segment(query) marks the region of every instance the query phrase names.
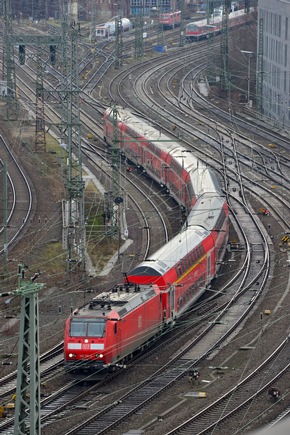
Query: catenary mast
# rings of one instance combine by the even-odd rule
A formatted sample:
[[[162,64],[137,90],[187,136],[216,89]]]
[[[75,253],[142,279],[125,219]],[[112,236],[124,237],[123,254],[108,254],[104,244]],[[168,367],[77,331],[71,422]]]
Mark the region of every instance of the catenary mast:
[[[67,197],[63,207],[64,213],[64,244],[68,251],[68,256],[67,260],[69,272],[80,271],[83,275],[85,272],[85,236],[84,213],[84,182],[82,174],[81,133],[79,93],[80,95],[79,82],[79,70],[78,47],[80,35],[80,27],[78,21],[78,6],[77,1],[71,0],[68,5],[68,18],[69,22],[67,22],[67,15],[64,10],[63,18],[64,22],[63,27],[63,45],[66,45],[64,52],[65,59],[63,67],[63,89],[62,93],[63,103],[64,126],[62,134],[65,136],[67,157],[66,176],[66,185]]]

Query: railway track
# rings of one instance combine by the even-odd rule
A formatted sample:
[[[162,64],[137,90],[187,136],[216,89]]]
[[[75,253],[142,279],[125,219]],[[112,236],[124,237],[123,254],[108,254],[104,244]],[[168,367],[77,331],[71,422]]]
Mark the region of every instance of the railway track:
[[[249,410],[253,402],[259,400],[259,397],[279,380],[283,376],[290,366],[288,355],[289,355],[289,338],[287,337],[275,351],[255,370],[237,384],[230,390],[224,394],[220,398],[185,422],[177,427],[173,430],[167,433],[167,435],[180,434],[197,434],[210,433],[211,431],[228,430],[232,433],[236,428],[236,420],[230,424],[230,420],[236,419],[240,411],[243,410],[243,414]],[[246,430],[247,426],[244,422],[242,430]]]
[[[8,249],[12,248],[14,242],[21,237],[21,234],[25,229],[33,212],[32,207],[35,199],[33,193],[30,181],[24,173],[15,155],[5,140],[1,135],[0,140],[0,157],[1,171],[3,175],[3,187],[6,183],[6,205],[4,202],[3,213],[5,209],[5,215],[2,216],[4,225],[0,229],[0,254],[6,255],[6,262],[8,262]],[[5,193],[3,191],[3,197],[5,197]]]
[[[252,253],[250,258],[250,252],[247,253],[248,263],[252,262],[255,263],[252,271],[248,270],[248,278],[247,285],[244,284],[244,288],[251,284],[254,285],[259,278],[260,283],[262,275],[262,282],[266,280],[267,274],[265,269],[269,269],[268,256],[270,254],[262,250]],[[244,214],[246,209],[248,215],[248,206],[245,201],[244,197],[242,202],[239,193],[242,190],[242,183],[247,183],[247,179],[240,184],[237,184],[233,177],[234,169],[230,172],[229,170],[226,180],[230,179],[230,186],[227,190],[233,193],[236,188],[236,194],[230,194],[231,201],[234,201],[233,206],[233,214],[240,216]],[[225,166],[235,166],[236,163],[232,164],[229,162],[236,162],[241,159],[235,149],[234,151],[234,143],[231,139],[227,151],[225,147],[223,152],[224,156],[224,161],[228,164]],[[212,138],[207,139],[210,143],[214,143],[214,147],[221,143],[220,137],[215,134]],[[183,130],[183,124],[178,124],[176,119],[170,118],[169,123],[171,125],[179,125],[178,129]],[[222,134],[225,142],[231,137],[228,131],[223,130],[220,134]],[[264,232],[263,229],[260,233],[261,238],[258,242],[258,245],[264,247],[265,240],[263,238]],[[218,318],[215,322],[216,331],[221,327],[222,323],[217,323],[223,321]],[[176,368],[176,373],[172,376],[176,378],[185,374],[186,370],[181,375],[178,368]],[[225,167],[221,166],[219,161],[218,167],[222,169],[225,173]],[[204,141],[206,136],[201,136],[199,141]],[[249,295],[245,299],[245,303],[250,301]],[[254,246],[256,242],[251,241],[249,245]],[[244,226],[248,227],[248,221],[246,220]],[[214,345],[220,345],[215,340]],[[216,336],[217,332],[214,332],[213,336]],[[147,94],[151,93],[146,89]],[[249,240],[250,238],[251,234],[248,234]],[[154,70],[154,74],[156,74],[156,70]],[[235,291],[232,295],[236,295]],[[221,155],[220,150],[218,155]],[[251,217],[254,221],[254,216]],[[172,382],[169,379],[169,384]],[[216,129],[216,120],[215,122],[215,127]],[[208,161],[214,159],[208,159]],[[246,290],[250,290],[250,286],[249,288]],[[171,370],[175,371],[175,368]],[[234,212],[235,209],[237,213]],[[142,400],[147,400],[146,398]],[[150,104],[152,104],[151,100]],[[262,285],[260,285],[261,289]]]
[[[265,200],[271,211],[279,220],[280,225],[282,221],[282,231],[288,231],[288,225],[287,220],[281,219],[282,215],[289,214],[289,207],[287,202],[282,198],[281,194],[273,194],[273,188],[271,194],[271,188],[267,187],[265,182],[253,181],[253,177],[244,175],[248,172],[251,173],[248,166],[247,170],[243,167],[241,172],[242,176],[242,183],[245,189],[241,190],[241,186],[236,186],[233,182],[233,178],[229,176],[230,183],[227,187],[227,192],[237,192],[237,196],[247,196],[249,191],[249,186],[251,187],[250,192],[253,196],[257,193],[256,198],[263,197],[261,201],[262,205]],[[207,141],[210,144],[216,142],[216,147],[220,147],[222,144],[226,144],[229,149],[225,151],[227,162],[229,167],[233,166],[236,174],[236,163],[237,159],[243,166],[247,152],[241,153],[240,150],[240,141],[236,139],[236,134],[234,135],[230,132],[228,127],[224,128],[220,131],[220,137],[217,142],[216,136],[217,126],[216,119],[213,124],[215,132],[215,137],[211,138],[211,142]],[[176,108],[168,110],[166,123],[168,124],[168,118],[169,120],[169,124],[179,126],[179,130],[184,132],[183,123],[181,128],[179,123],[180,119],[174,118],[171,114],[176,112]],[[143,70],[142,84],[144,84],[144,90],[139,97],[139,101],[148,100],[148,95],[156,95],[158,92],[151,92],[151,87],[149,86],[145,87],[144,72]],[[271,159],[271,163],[268,162],[267,166],[273,165],[279,169],[281,156],[277,158],[276,154],[272,156],[272,152],[264,149],[263,152],[267,155],[267,159]],[[261,239],[261,242],[256,245],[256,241],[253,238],[252,247],[257,246],[258,251],[260,246],[262,252],[264,248],[264,243],[269,243],[269,238],[266,231],[263,230],[265,237]],[[164,110],[164,103],[157,102],[152,98],[149,104],[147,102],[147,108],[151,107],[151,111],[156,109],[156,105],[160,110],[161,114]],[[263,171],[263,175],[271,182],[277,182],[281,176],[281,171],[274,176],[277,178],[269,178],[269,171]],[[267,273],[265,273],[263,278],[253,278],[253,285],[256,279],[256,284],[267,281]],[[257,262],[255,264],[260,264],[261,260],[257,251],[252,260]],[[152,76],[155,84],[157,82],[156,77],[156,72],[159,68],[153,68]],[[189,119],[188,111],[186,111],[186,118],[188,122],[187,124],[192,124],[197,121]],[[270,267],[269,258],[264,264],[265,270]],[[233,211],[236,215],[240,215],[243,210],[236,210],[233,207]],[[124,77],[129,75],[134,73],[130,70],[123,73]],[[256,292],[252,298],[252,293],[248,303],[250,304],[256,297]],[[120,89],[121,78],[118,78],[118,89]],[[214,160],[211,156],[207,161],[211,162]],[[196,139],[197,136],[196,129],[193,134]],[[283,183],[279,183],[284,185],[288,181],[283,179]],[[249,140],[249,147],[254,146]],[[210,124],[210,120],[208,120],[206,129]],[[261,166],[263,166],[263,156],[261,159]],[[266,195],[272,198],[268,200],[265,197]],[[244,209],[248,214],[248,206]],[[273,197],[275,200],[275,206],[273,203]],[[167,71],[171,68],[162,69]],[[269,244],[271,250],[272,250],[271,243]],[[133,86],[137,89],[137,84]],[[270,140],[274,140],[272,135]],[[123,105],[125,100],[123,96]],[[139,90],[143,86],[139,86]],[[269,139],[265,140],[269,143]],[[247,228],[247,224],[243,226]],[[286,193],[287,187],[286,190],[282,189]],[[281,213],[281,208],[284,211]],[[267,227],[270,229],[271,225]],[[273,207],[270,207],[271,203]],[[255,210],[253,214],[256,214]],[[269,256],[269,250],[267,255]],[[126,104],[128,104],[126,100]],[[275,137],[276,141],[277,137]],[[251,163],[253,163],[252,159]]]

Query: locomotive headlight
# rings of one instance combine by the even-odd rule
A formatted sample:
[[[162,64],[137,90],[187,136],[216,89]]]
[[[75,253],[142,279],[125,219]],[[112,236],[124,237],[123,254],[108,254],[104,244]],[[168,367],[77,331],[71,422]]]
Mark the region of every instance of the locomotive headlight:
[[[103,354],[95,354],[95,358],[103,358]]]
[[[88,339],[85,339],[84,342],[87,343],[88,343]]]
[[[69,358],[73,358],[76,357],[76,354],[71,353],[67,356],[69,356]]]

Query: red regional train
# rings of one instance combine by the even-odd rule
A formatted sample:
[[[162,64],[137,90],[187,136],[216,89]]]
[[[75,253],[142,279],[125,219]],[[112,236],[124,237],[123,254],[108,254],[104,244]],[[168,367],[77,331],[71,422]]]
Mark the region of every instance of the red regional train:
[[[64,338],[64,358],[66,369],[74,371],[86,371],[111,370],[120,365],[124,365],[136,350],[140,350],[174,324],[177,319],[202,295],[208,285],[217,274],[227,246],[229,225],[228,207],[216,176],[210,169],[185,148],[152,126],[142,118],[134,115],[126,109],[118,108],[118,142],[127,158],[140,167],[161,185],[166,187],[179,204],[187,209],[188,218],[179,234],[128,273],[123,283],[101,294],[84,306],[74,311],[66,323]],[[114,132],[113,109],[108,108],[104,116],[104,138],[110,146],[115,139]]]
[[[174,12],[169,12],[160,14],[159,18],[159,22],[161,26],[162,26],[164,30],[172,29],[178,26],[180,26],[181,22],[181,11],[176,11]]]
[[[204,38],[208,38],[210,35],[214,35],[220,33],[222,29],[222,21],[223,17],[222,15],[222,11],[219,10],[213,14],[209,21],[206,19],[189,23],[186,26],[185,34],[187,39],[191,41],[197,41]],[[248,14],[243,10],[239,10],[230,12],[228,19],[228,27],[233,27],[238,26],[252,19],[252,9]]]

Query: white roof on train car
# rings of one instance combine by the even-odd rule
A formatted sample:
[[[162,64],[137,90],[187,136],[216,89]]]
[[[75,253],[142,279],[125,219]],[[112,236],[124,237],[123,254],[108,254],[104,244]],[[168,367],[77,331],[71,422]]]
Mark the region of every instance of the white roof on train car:
[[[225,198],[221,197],[218,193],[206,193],[199,198],[196,203],[194,207],[191,211],[188,216],[187,222],[185,223],[184,227],[190,227],[192,222],[195,225],[199,225],[209,231],[216,227],[216,225],[220,217],[220,213],[224,202],[225,202]]]
[[[222,204],[225,200],[225,198],[219,197],[216,193],[214,194],[207,193],[199,198],[194,208],[189,215],[188,219],[181,232],[172,239],[170,244],[166,244],[132,270],[136,273],[140,269],[148,268],[148,273],[153,273],[149,271],[153,269],[153,270],[162,275],[176,264],[188,254],[188,247],[190,246],[192,250],[196,247],[206,238],[211,234],[211,230],[216,227],[216,224],[219,219]]]
[[[172,138],[162,133],[155,127],[149,125],[146,119],[143,121],[141,117],[134,116],[128,109],[118,108],[118,119],[126,124],[130,128],[136,131],[158,147],[161,145],[163,150],[171,155],[179,164],[179,166],[184,168],[190,175],[193,188],[196,195],[198,196],[206,192],[210,192],[214,190],[221,191],[220,186],[214,173],[200,160],[189,150],[187,150]]]
[[[189,215],[186,223],[182,229],[187,231],[182,231],[172,239],[171,243],[163,246],[146,260],[139,264],[138,268],[146,266],[162,274],[169,270],[173,265],[178,263],[182,258],[188,254],[188,246],[190,246],[192,250],[196,247],[206,238],[211,234],[211,230],[216,227],[216,224],[219,219],[222,204],[225,200],[225,198],[219,197],[216,193],[214,194],[207,193],[199,198],[194,208]]]
[[[203,167],[198,167],[195,171],[191,171],[190,174],[191,179],[191,183],[198,198],[202,194],[214,192],[214,194],[223,194],[219,183],[213,171],[208,168],[206,169]]]
[[[181,232],[172,239],[170,244],[166,244],[163,246],[147,259],[138,265],[138,269],[140,267],[148,266],[150,268],[155,270],[162,275],[170,269],[175,265],[183,258],[188,254],[188,245],[193,249],[199,245],[204,239],[210,235],[210,232],[200,227],[196,226],[192,226],[186,231]]]
[[[208,21],[207,18],[206,18],[202,20],[191,22],[186,25],[186,27],[195,26],[205,26],[209,24],[213,24],[216,22],[220,22],[222,18],[222,14],[219,13],[213,17],[212,15],[208,23]],[[229,17],[230,19],[241,16],[245,15],[245,11],[242,9],[240,10],[234,11],[229,13]]]
[[[141,115],[134,115],[127,109],[117,108],[119,122],[120,121],[124,122],[130,128],[134,130],[138,130],[139,133],[147,139],[152,142],[157,141],[156,145],[164,140],[164,146],[172,143],[171,150],[180,147],[180,145],[172,139],[172,141],[168,142],[170,138],[165,135],[154,126],[151,126],[148,120],[144,118],[144,121]]]

